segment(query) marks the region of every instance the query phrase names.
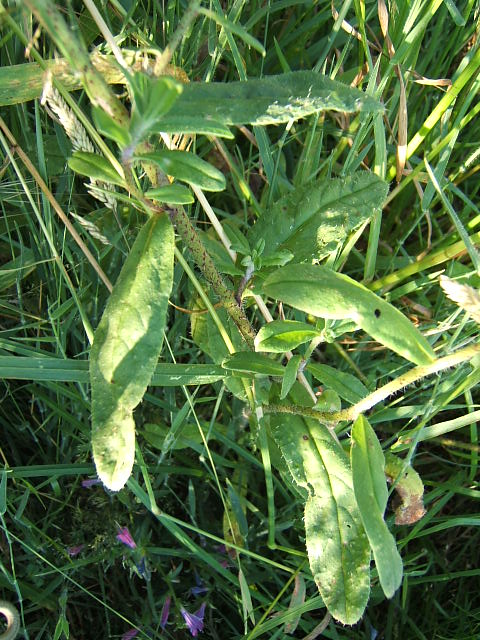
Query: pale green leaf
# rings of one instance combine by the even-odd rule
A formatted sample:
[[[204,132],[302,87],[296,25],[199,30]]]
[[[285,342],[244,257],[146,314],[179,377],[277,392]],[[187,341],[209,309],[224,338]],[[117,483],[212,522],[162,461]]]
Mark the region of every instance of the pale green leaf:
[[[262,237],[265,241],[265,256],[279,249],[289,250],[294,254],[296,262],[321,258],[326,256],[337,248],[351,232],[370,219],[373,214],[381,210],[388,191],[388,185],[376,175],[366,172],[359,172],[340,178],[323,178],[296,188],[284,196],[266,211],[251,229],[248,237],[252,247]]]
[[[388,492],[384,470],[385,460],[381,446],[372,428],[366,419],[361,414],[354,423],[352,431],[351,462],[355,495],[364,527],[372,549],[381,585],[386,597],[390,599],[401,584],[403,573],[403,564],[394,539],[384,520],[384,514],[387,504]]]
[[[375,112],[385,110],[381,103],[359,90],[312,71],[297,71],[289,73],[244,81],[223,83],[217,82],[208,83],[192,82],[183,87],[183,91],[175,106],[175,114],[169,114],[157,122],[159,130],[168,130],[170,118],[175,118],[175,131],[184,131],[182,121],[188,122],[192,118],[206,117],[226,125],[241,125],[245,124],[262,125],[285,123],[292,119],[304,118],[320,111],[332,110],[344,112]]]
[[[345,275],[337,273],[326,267],[304,264],[294,264],[280,268],[267,278],[263,286],[265,293],[307,313],[320,317],[332,319],[350,319],[376,340],[407,359],[419,365],[429,364],[435,359],[435,355],[429,343],[418,330],[401,312],[359,283]]]
[[[305,520],[306,542],[311,570],[323,600],[332,616],[345,624],[353,624],[359,620],[365,610],[370,590],[370,549],[353,491],[353,481],[348,459],[342,448],[333,438],[326,427],[318,423],[292,415],[271,418],[272,432],[295,482],[309,492],[305,507]]]
[[[90,354],[90,371],[92,402],[92,440],[94,459],[99,477],[109,489],[116,491],[122,488],[130,476],[134,460],[135,444],[135,427],[132,412],[141,400],[152,377],[161,349],[166,319],[168,299],[172,287],[173,269],[174,231],[167,215],[153,215],[140,231],[125,262],[95,333],[94,340]]]

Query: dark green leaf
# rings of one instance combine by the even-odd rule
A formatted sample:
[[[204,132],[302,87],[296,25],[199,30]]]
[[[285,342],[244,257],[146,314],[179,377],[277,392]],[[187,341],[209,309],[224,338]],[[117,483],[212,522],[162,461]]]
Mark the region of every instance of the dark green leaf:
[[[97,129],[101,134],[110,139],[115,141],[120,147],[124,147],[130,144],[131,140],[129,132],[112,118],[101,108],[97,107],[92,107],[92,114],[95,125]]]
[[[185,186],[177,184],[170,184],[150,189],[145,193],[146,197],[167,204],[190,204],[194,202],[194,199],[190,190]]]
[[[355,376],[326,365],[314,363],[310,363],[306,369],[321,382],[329,388],[337,392],[339,396],[348,402],[354,404],[363,398],[368,394],[368,390]]]
[[[283,376],[285,369],[281,364],[259,353],[247,352],[238,352],[222,360],[222,365],[225,369],[236,372],[272,376]]]
[[[289,250],[294,254],[296,262],[323,258],[336,249],[351,232],[370,219],[374,213],[381,210],[389,188],[385,182],[372,173],[360,172],[341,178],[323,178],[295,189],[280,199],[260,217],[249,233],[249,240],[251,247],[262,237],[265,241],[265,257],[279,249]]]
[[[288,362],[285,368],[284,377],[283,377],[281,390],[280,399],[283,399],[287,396],[296,380],[299,368],[302,363],[303,358],[299,355],[294,355]]]

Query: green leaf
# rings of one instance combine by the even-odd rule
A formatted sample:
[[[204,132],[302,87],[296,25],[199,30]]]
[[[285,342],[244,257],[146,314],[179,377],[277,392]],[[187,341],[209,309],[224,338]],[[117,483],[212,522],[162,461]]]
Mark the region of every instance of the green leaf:
[[[194,199],[190,190],[185,186],[177,184],[170,184],[150,189],[145,193],[146,197],[167,204],[190,204],[194,202]]]
[[[75,172],[106,183],[125,186],[123,178],[117,173],[113,167],[104,157],[94,153],[80,151],[76,151],[68,161],[69,167]]]
[[[255,339],[255,347],[257,352],[266,352],[281,353],[291,350],[304,343],[309,342],[313,339],[320,336],[321,332],[311,325],[306,323],[289,320],[275,320],[261,327]]]
[[[131,74],[126,72],[126,77],[132,93],[132,111],[130,125],[130,136],[137,143],[155,130],[157,123],[165,114],[169,112],[177,100],[183,89],[183,84],[168,76],[157,77],[148,75],[142,72],[135,72]]]
[[[305,507],[305,520],[306,542],[311,570],[324,602],[333,617],[345,624],[353,624],[359,620],[365,609],[368,600],[370,587],[370,549],[353,491],[353,481],[348,459],[342,448],[333,438],[325,426],[293,415],[271,418],[272,432],[295,482],[309,492]]]
[[[187,122],[193,118],[208,117],[225,125],[241,125],[245,124],[262,125],[285,123],[292,119],[304,118],[315,113],[328,110],[347,112],[381,112],[385,109],[381,103],[359,90],[312,71],[298,71],[274,76],[266,76],[260,79],[223,83],[212,83],[192,82],[184,86],[182,94],[177,102],[174,115],[175,131],[180,132],[184,130],[183,121]],[[158,121],[158,130],[168,131],[170,114]]]
[[[403,564],[394,539],[384,520],[384,515],[388,498],[388,491],[384,472],[385,460],[381,446],[374,431],[366,418],[360,415],[354,423],[352,431],[351,462],[355,495],[364,527],[372,549],[381,585],[386,597],[390,599],[401,584],[403,573]]]
[[[199,187],[204,190],[209,191],[222,191],[226,185],[224,175],[217,169],[194,154],[186,151],[159,150],[159,151],[135,155],[136,160],[152,162],[159,166],[165,174],[173,176],[177,179]]]
[[[280,268],[266,279],[263,286],[265,293],[307,313],[320,317],[332,319],[351,319],[376,340],[407,359],[419,365],[429,364],[435,359],[435,355],[429,343],[407,318],[394,307],[359,283],[345,275],[337,273],[324,266],[294,264]]]
[[[367,388],[354,376],[348,373],[340,371],[327,365],[312,363],[307,365],[307,369],[312,375],[329,388],[337,392],[339,396],[348,402],[354,404],[369,394]]]
[[[340,178],[323,178],[296,188],[284,196],[265,212],[251,229],[249,235],[249,240],[251,247],[262,237],[266,244],[264,255],[267,256],[279,249],[290,250],[295,256],[295,262],[323,258],[336,249],[351,232],[370,219],[373,214],[381,210],[388,191],[388,185],[375,174],[364,172],[359,172]]]
[[[258,353],[247,352],[241,351],[227,357],[221,363],[223,368],[240,373],[255,374],[269,376],[283,376],[285,369],[280,363],[276,362],[268,357]]]
[[[283,399],[287,396],[296,380],[299,368],[303,360],[302,356],[298,355],[294,355],[288,362],[285,368],[284,376],[282,382],[281,392],[280,395],[280,399]]]
[[[110,490],[117,491],[123,487],[131,474],[135,450],[135,427],[132,412],[141,400],[152,377],[161,349],[165,325],[168,300],[172,287],[173,271],[174,233],[168,215],[152,215],[141,229],[124,264],[96,331],[90,354],[90,370],[92,405],[92,442],[94,459],[99,477]]]
[[[106,137],[115,141],[122,148],[130,144],[131,138],[127,129],[121,125],[106,113],[102,108],[93,106],[92,109],[92,114],[95,125],[99,132]]]
[[[178,133],[187,134],[209,135],[233,140],[235,136],[229,128],[220,122],[211,119],[208,114],[204,115],[192,114],[188,116],[176,114],[171,114],[157,122],[152,128],[152,132]]]

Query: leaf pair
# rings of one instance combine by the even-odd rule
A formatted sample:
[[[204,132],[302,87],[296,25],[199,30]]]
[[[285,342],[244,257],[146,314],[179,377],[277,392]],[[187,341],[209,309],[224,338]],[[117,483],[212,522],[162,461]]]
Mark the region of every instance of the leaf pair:
[[[311,570],[325,605],[333,616],[345,624],[353,624],[359,620],[367,605],[370,589],[370,558],[372,549],[382,589],[389,599],[401,584],[403,572],[402,562],[393,537],[384,521],[384,516],[388,495],[384,470],[385,462],[382,450],[373,430],[365,418],[361,415],[354,425],[352,433],[351,466],[342,446],[333,439],[327,428],[322,424],[293,415],[271,418],[272,432],[295,482],[309,493],[305,503],[305,521],[306,543]]]

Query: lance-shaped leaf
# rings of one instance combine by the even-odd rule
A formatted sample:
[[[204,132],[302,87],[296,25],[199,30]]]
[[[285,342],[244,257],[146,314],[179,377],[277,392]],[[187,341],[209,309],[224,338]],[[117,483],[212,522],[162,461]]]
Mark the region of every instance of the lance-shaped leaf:
[[[333,617],[345,624],[354,624],[362,616],[368,600],[370,588],[370,547],[363,526],[353,490],[352,474],[347,457],[340,445],[334,440],[326,427],[318,423],[291,414],[277,418],[271,417],[272,433],[296,483],[307,490],[310,494],[305,505],[305,520],[306,542],[311,570],[323,600]]]
[[[209,191],[222,191],[225,187],[225,178],[222,172],[192,153],[184,151],[161,150],[153,152],[140,154],[135,155],[135,160],[147,161],[156,164],[161,168],[163,172],[180,180],[199,187],[204,190]]]
[[[304,264],[294,264],[280,268],[268,277],[264,283],[264,291],[268,295],[315,316],[332,319],[351,319],[376,340],[407,359],[419,365],[429,364],[436,358],[429,343],[410,321],[397,309],[356,281],[345,275],[337,273],[327,267]]]
[[[174,118],[176,131],[183,131],[185,126],[192,118],[198,120],[200,115],[225,125],[239,125],[248,124],[259,125],[278,124],[305,117],[321,111],[330,110],[345,112],[381,112],[384,108],[380,102],[359,90],[312,71],[297,71],[245,81],[222,83],[203,83],[193,82],[183,86],[183,91],[175,106],[175,114],[171,112],[159,120],[157,126],[159,131],[166,131],[170,129],[170,118]]]
[[[89,177],[95,180],[99,180],[109,184],[113,184],[125,186],[125,182],[108,161],[104,157],[94,153],[76,151],[68,161],[69,167],[75,172]]]
[[[265,248],[264,252],[266,256],[279,249],[292,251],[296,262],[315,259],[320,259],[335,250],[340,242],[344,241],[348,234],[370,219],[373,214],[381,210],[388,191],[388,185],[376,175],[366,172],[358,172],[342,178],[323,178],[295,189],[280,199],[262,215],[250,231],[249,240],[252,247],[262,237],[265,241]]]
[[[281,376],[285,373],[285,369],[280,363],[275,361],[268,357],[258,353],[248,352],[239,352],[226,357],[221,363],[223,368],[240,373],[277,376]]]
[[[267,352],[282,353],[295,348],[300,345],[310,341],[315,338],[321,336],[321,332],[311,325],[306,323],[289,320],[275,320],[261,327],[255,339],[255,347],[257,352]]]
[[[174,231],[167,215],[152,215],[139,233],[124,264],[96,331],[90,355],[90,372],[92,403],[92,442],[94,459],[99,477],[110,490],[119,491],[130,477],[134,459],[135,445],[135,427],[132,412],[141,400],[152,377],[161,349],[165,325],[168,300],[172,287],[173,271]]]
[[[381,446],[374,431],[366,419],[361,414],[353,425],[352,432],[351,462],[355,495],[360,511],[361,518],[372,549],[381,585],[386,597],[391,598],[402,582],[403,568],[402,561],[394,539],[384,520],[384,515],[388,498],[388,492],[384,470],[385,466],[385,460]]]

